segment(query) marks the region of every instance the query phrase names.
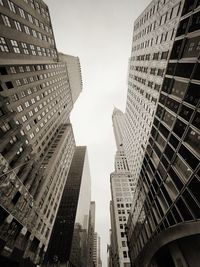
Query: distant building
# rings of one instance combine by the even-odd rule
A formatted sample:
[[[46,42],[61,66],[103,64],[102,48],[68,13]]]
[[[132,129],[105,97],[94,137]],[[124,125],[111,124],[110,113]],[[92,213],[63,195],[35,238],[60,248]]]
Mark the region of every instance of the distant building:
[[[200,69],[199,65],[200,23],[200,1],[185,0],[178,3],[184,8],[180,8],[180,16],[178,27],[175,32],[175,39],[170,50],[168,61],[164,69],[164,74],[154,118],[149,133],[149,137],[144,150],[144,156],[139,173],[132,210],[128,220],[127,229],[129,251],[132,267],[165,267],[190,266],[195,267],[199,266],[200,258],[199,254],[200,244],[200,199],[199,195],[200,187],[200,120],[199,106],[200,102]],[[150,8],[155,2],[154,0],[136,22],[134,27],[139,29],[139,21],[144,21],[149,16]],[[173,9],[170,13],[169,2],[159,8],[160,12],[166,7],[168,13],[173,15]],[[142,119],[138,118],[138,123],[142,125]],[[139,155],[135,151],[134,158]],[[144,103],[140,102],[138,108]],[[145,24],[149,24],[149,19]]]
[[[95,202],[93,201],[91,201],[90,206],[89,219],[88,236],[88,248],[87,263],[87,267],[93,267],[93,244],[95,229]]]
[[[53,229],[45,259],[44,266],[68,266],[67,264],[71,264],[70,266],[81,267],[86,266],[87,256],[88,225],[91,191],[91,186],[89,166],[86,147],[80,147],[76,147],[71,165],[58,211]]]
[[[129,213],[131,208],[134,186],[133,178],[130,173],[129,168],[125,154],[124,149],[123,140],[124,114],[119,110],[116,107],[113,112],[112,121],[113,119],[113,126],[117,148],[115,159],[115,170],[110,176],[111,194],[112,200],[110,204],[111,226],[111,236],[110,257],[111,257],[110,262],[112,262],[112,266],[126,267],[130,266],[130,260],[128,254],[128,250],[127,241],[125,233],[125,229]]]
[[[73,132],[70,122],[70,113],[76,100],[82,89],[82,85],[80,63],[78,58],[57,53],[48,7],[43,1],[17,1],[4,0],[0,2],[0,133],[1,142],[0,155],[0,265],[25,264],[29,266],[40,263],[47,248],[50,236],[72,159],[75,147]]]
[[[108,259],[109,267],[114,267],[114,266],[118,267],[119,265],[118,247],[117,242],[117,236],[115,220],[114,212],[113,208],[112,201],[110,201],[110,218],[111,222],[110,237],[110,245],[108,245]]]
[[[100,251],[100,238],[96,232],[94,233],[93,242],[93,266],[96,267],[101,267],[102,265]]]

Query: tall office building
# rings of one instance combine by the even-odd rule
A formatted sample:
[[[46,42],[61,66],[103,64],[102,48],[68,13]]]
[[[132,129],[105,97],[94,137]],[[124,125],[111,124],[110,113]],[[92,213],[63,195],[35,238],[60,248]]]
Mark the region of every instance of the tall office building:
[[[93,244],[95,229],[95,202],[93,201],[91,201],[90,206],[89,219],[88,236],[88,248],[87,263],[87,267],[93,267]]]
[[[128,250],[125,232],[125,227],[131,207],[134,185],[132,176],[130,174],[128,165],[127,160],[125,156],[123,142],[122,132],[124,125],[124,115],[119,109],[115,108],[112,116],[114,133],[116,142],[117,150],[115,158],[115,171],[110,175],[111,193],[112,201],[110,206],[111,224],[111,237],[112,259],[114,266],[125,267],[130,266],[130,260],[128,256]]]
[[[39,263],[47,247],[55,218],[75,148],[75,143],[72,129],[69,118],[70,113],[77,98],[82,89],[81,73],[79,59],[77,58],[57,53],[48,7],[41,0],[35,1],[20,1],[0,0],[0,7],[0,105],[0,134],[1,140],[0,153],[0,173],[1,177],[0,186],[0,266],[8,266],[25,262],[29,266],[33,263]]]
[[[101,261],[100,248],[100,238],[98,234],[98,233],[95,232],[93,238],[93,266],[96,267],[101,267],[102,265]]]
[[[44,266],[69,266],[82,267],[87,265],[88,232],[89,212],[91,196],[91,187],[89,166],[86,147],[76,147],[75,151],[66,183],[53,229],[47,252],[45,256],[45,262]]]
[[[129,65],[128,88],[126,110],[125,114],[126,122],[124,132],[124,148],[131,173],[135,181],[138,179],[151,128],[159,96],[160,89],[162,84],[167,63],[168,56],[174,40],[176,30],[181,12],[182,4],[182,0],[166,0],[168,1],[153,0],[145,10],[134,23],[132,50]]]
[[[200,26],[200,1],[189,0],[182,1],[183,6],[182,13],[176,33],[176,37],[172,47],[163,82],[156,111],[155,116],[147,145],[143,162],[137,185],[137,197],[130,216],[128,222],[127,234],[128,238],[130,255],[132,265],[136,267],[167,267],[188,266],[195,267],[199,266],[200,258],[199,254],[200,244],[200,199],[199,195],[200,185],[200,166],[199,162],[200,158],[200,115],[199,111],[200,99],[199,62]],[[147,16],[148,8],[143,15]]]
[[[114,258],[114,251],[112,242],[113,240],[112,235],[112,231],[111,229],[109,230],[110,244],[107,244],[107,267],[113,267],[118,265],[114,265],[114,260],[113,262]],[[110,227],[113,228],[112,226]],[[111,224],[112,225],[112,221]],[[111,211],[110,212],[111,214]]]

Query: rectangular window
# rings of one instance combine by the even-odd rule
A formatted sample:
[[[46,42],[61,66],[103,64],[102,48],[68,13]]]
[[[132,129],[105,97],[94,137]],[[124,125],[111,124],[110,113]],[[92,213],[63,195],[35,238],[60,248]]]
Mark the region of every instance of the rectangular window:
[[[2,14],[1,16],[3,21],[4,25],[8,27],[11,27],[10,21],[8,17]]]
[[[4,37],[0,37],[0,51],[3,52],[7,52],[8,54],[9,51],[8,47],[6,43],[6,41]]]
[[[13,11],[11,12],[16,13],[16,10],[14,5],[12,1],[8,0],[7,0],[10,11]]]
[[[26,34],[30,35],[30,31],[28,26],[24,26],[24,27]]]
[[[26,17],[25,18],[25,13],[23,9],[19,8],[19,12],[21,17],[25,19]]]
[[[22,31],[21,26],[21,25],[18,21],[14,21],[15,26],[16,30],[21,31]]]

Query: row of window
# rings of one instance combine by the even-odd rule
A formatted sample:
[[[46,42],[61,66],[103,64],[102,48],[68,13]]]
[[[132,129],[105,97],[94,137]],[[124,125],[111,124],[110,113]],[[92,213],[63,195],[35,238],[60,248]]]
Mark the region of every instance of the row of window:
[[[54,41],[53,38],[51,38],[45,35],[40,32],[33,29],[29,27],[28,26],[21,23],[20,22],[8,17],[8,16],[1,14],[0,19],[0,23],[5,25],[6,26],[10,28],[13,28],[28,35],[32,35],[34,37],[49,43],[50,45],[54,45]]]
[[[46,19],[49,21],[50,20],[48,8],[46,5],[42,4],[41,0],[40,2],[38,2],[35,0],[24,0],[24,2],[25,2],[34,9],[41,15]]]
[[[34,44],[29,44],[24,42],[20,42],[15,40],[9,39],[2,37],[0,37],[0,52],[4,52],[9,53],[9,52],[18,54],[22,54],[29,55],[38,56],[53,57],[53,58],[57,57],[57,53],[55,49],[51,49],[33,45]]]
[[[164,59],[165,61],[168,57],[168,51],[163,51],[165,52],[156,52],[151,55],[152,54],[144,54],[136,56],[131,57],[131,61],[147,61],[154,60],[158,61],[159,59],[159,61]]]
[[[27,12],[22,8],[17,5],[10,0],[0,0],[0,5],[5,7],[9,8],[9,10],[15,14],[19,15],[22,18],[37,26],[38,28],[42,29],[42,30],[47,32],[47,33],[52,35],[53,33],[51,28],[47,25],[46,25],[42,22],[37,19]],[[47,19],[47,23],[49,24],[49,20],[50,20],[48,11],[47,13],[46,11],[45,15]],[[44,13],[43,11],[41,15],[44,15]]]
[[[136,51],[144,48],[151,47],[154,45],[163,44],[161,43],[168,42],[174,39],[175,30],[174,28],[168,31],[163,31],[162,34],[157,35],[156,37],[152,37],[149,39],[138,44],[138,43],[134,46],[133,46],[132,51]],[[133,44],[136,42],[135,37],[134,40]],[[154,28],[153,30],[155,30]]]
[[[173,49],[171,54],[170,59],[174,59],[187,58],[196,58],[199,56],[200,50],[200,36],[192,38],[186,38],[179,40],[174,43]],[[199,17],[200,19],[200,16]]]
[[[157,1],[157,3],[155,4],[147,11],[145,13],[139,20],[139,21],[136,22],[134,28],[135,31],[148,21],[153,15],[157,12],[168,2],[170,1],[168,0],[161,0],[163,1],[159,0],[161,1]],[[175,7],[175,11],[177,9],[176,5]],[[173,12],[172,10],[171,12]]]

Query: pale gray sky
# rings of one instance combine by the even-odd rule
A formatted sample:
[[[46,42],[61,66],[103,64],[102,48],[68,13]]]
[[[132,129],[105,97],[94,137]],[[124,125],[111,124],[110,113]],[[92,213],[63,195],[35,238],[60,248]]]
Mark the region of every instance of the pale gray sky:
[[[83,91],[76,103],[71,117],[77,145],[87,145],[88,151],[92,182],[92,200],[96,200],[96,230],[99,234],[101,238],[101,251],[103,267],[107,267],[107,258],[106,247],[109,241],[110,216],[109,212],[110,190],[109,176],[114,169],[114,156],[116,150],[112,128],[112,122],[111,117],[114,106],[118,107],[124,111],[127,92],[127,82],[128,60],[130,56],[132,40],[133,22],[150,2],[150,0],[44,0],[49,7],[53,26],[56,43],[59,51],[68,54],[79,57],[82,69],[83,87]]]

